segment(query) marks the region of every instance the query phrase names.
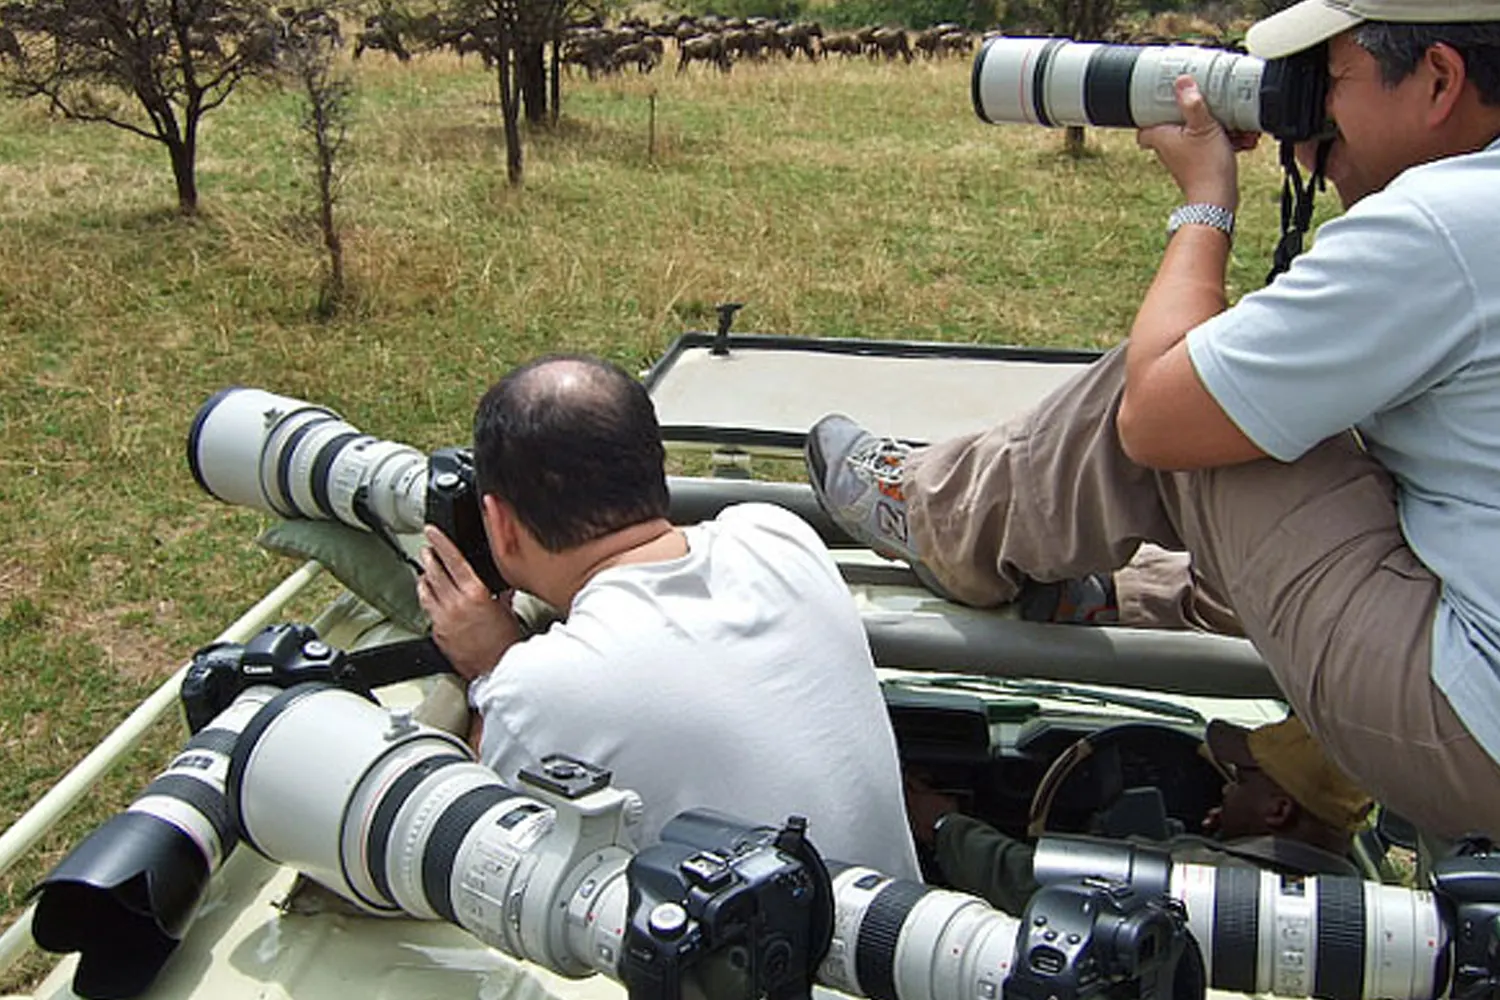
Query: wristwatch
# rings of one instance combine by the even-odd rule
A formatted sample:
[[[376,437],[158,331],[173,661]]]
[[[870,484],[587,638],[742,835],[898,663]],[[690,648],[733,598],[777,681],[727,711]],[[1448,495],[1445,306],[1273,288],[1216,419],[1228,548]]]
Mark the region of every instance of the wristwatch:
[[[958,813],[951,811],[939,816],[934,823],[932,829],[932,836],[935,845],[939,833],[948,820]]]
[[[1191,203],[1176,207],[1169,216],[1166,231],[1169,239],[1185,224],[1203,225],[1220,230],[1232,243],[1234,231],[1234,213],[1224,207],[1210,203]]]

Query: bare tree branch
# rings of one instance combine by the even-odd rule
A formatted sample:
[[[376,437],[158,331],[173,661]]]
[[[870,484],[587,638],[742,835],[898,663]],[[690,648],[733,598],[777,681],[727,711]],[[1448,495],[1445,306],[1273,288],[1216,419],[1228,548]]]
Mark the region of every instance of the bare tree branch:
[[[0,27],[17,37],[22,57],[8,60],[2,77],[6,90],[21,97],[45,97],[55,111],[77,121],[101,122],[167,146],[181,210],[190,215],[197,207],[196,167],[197,141],[202,116],[223,104],[245,77],[275,74],[284,30],[269,0],[12,0],[0,3]],[[101,106],[97,90],[120,94],[122,107]]]

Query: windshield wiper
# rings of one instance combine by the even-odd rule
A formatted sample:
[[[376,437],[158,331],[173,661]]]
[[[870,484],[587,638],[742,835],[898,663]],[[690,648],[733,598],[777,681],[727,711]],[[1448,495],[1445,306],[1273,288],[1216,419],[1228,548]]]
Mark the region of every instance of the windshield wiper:
[[[958,675],[938,675],[919,677],[904,677],[897,683],[950,690],[980,693],[996,693],[1035,698],[1042,697],[1081,704],[1125,707],[1203,725],[1206,719],[1195,709],[1162,699],[1114,692],[1105,693],[1093,688],[1081,687],[1057,682],[1008,678],[980,678]]]

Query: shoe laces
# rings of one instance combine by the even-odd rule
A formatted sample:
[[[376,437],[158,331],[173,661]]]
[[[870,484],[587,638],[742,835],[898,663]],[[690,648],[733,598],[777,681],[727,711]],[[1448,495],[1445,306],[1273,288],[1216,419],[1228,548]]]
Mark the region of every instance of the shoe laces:
[[[879,483],[888,486],[898,486],[902,484],[905,461],[913,448],[892,438],[880,438],[872,436],[851,451],[846,460],[851,467]]]

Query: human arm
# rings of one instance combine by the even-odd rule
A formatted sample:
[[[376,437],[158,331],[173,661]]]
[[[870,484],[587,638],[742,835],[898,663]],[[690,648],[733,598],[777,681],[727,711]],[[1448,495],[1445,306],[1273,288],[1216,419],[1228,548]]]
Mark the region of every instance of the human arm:
[[[461,676],[471,681],[492,671],[502,655],[522,637],[519,622],[511,610],[508,593],[495,599],[455,545],[437,528],[429,526],[424,530],[428,546],[421,554],[423,572],[417,583],[418,600],[432,621],[432,639]]]
[[[915,841],[933,852],[942,874],[954,888],[980,896],[995,906],[1013,915],[1019,915],[1036,887],[1032,872],[1034,850],[1031,845],[1005,836],[987,824],[959,813],[957,798],[932,788],[923,778],[908,773],[903,780],[908,818]]]
[[[1185,225],[1171,237],[1162,262],[1134,321],[1127,348],[1126,386],[1116,423],[1122,447],[1134,461],[1152,468],[1177,469],[1230,465],[1266,455],[1230,418],[1200,380],[1187,351],[1187,332],[1226,309],[1225,273],[1230,249],[1229,235],[1208,226]],[[1234,213],[1239,203],[1236,151],[1253,147],[1253,137],[1231,136],[1212,117],[1196,84],[1186,75],[1176,82],[1177,100],[1185,122],[1181,125],[1162,125],[1140,131],[1138,143],[1154,151],[1182,190],[1186,203],[1216,205]]]
[[[935,856],[940,869],[953,888],[980,896],[992,905],[1014,916],[1019,916],[1038,887],[1033,875],[1034,848],[1031,844],[1006,836],[980,820],[956,813],[946,817],[935,833]]]

